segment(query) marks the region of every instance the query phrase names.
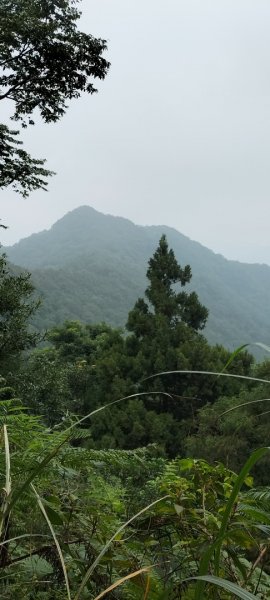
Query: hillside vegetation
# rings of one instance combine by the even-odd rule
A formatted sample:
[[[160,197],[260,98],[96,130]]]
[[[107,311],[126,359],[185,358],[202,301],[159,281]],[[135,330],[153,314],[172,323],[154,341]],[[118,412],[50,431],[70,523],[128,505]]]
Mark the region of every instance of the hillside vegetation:
[[[34,321],[38,328],[49,328],[67,319],[78,319],[84,322],[107,322],[115,326],[124,326],[131,306],[145,288],[145,266],[149,257],[153,252],[162,234],[166,234],[169,243],[174,249],[176,257],[181,264],[190,263],[193,275],[191,284],[209,310],[209,317],[205,333],[211,343],[220,343],[232,348],[244,343],[261,341],[267,344],[270,338],[270,267],[263,265],[251,265],[227,260],[173,229],[163,226],[144,227],[135,225],[126,219],[104,215],[87,206],[83,206],[69,213],[53,225],[50,230],[35,234],[6,249],[9,260],[32,271],[34,284],[44,303]]]
[[[49,346],[37,349],[37,334],[29,331],[28,321],[39,309],[29,275],[10,270],[4,255],[0,257],[0,475],[0,593],[3,600],[95,600],[229,600],[233,597],[249,600],[268,598],[270,591],[269,525],[270,518],[269,465],[269,362],[258,365],[244,348],[232,354],[220,345],[211,346],[202,334],[209,314],[196,293],[188,288],[192,274],[189,264],[180,265],[163,234],[146,268],[146,289],[128,313],[126,333],[105,323],[87,324],[68,320],[47,333]]]

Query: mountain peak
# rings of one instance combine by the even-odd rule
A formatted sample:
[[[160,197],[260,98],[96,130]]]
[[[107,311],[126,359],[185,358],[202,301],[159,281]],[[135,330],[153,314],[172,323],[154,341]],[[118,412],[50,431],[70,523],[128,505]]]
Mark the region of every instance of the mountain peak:
[[[106,321],[115,325],[124,325],[129,311],[138,297],[142,295],[146,286],[146,273],[148,261],[157,247],[161,235],[165,233],[180,265],[190,264],[192,271],[192,288],[197,292],[201,301],[211,311],[206,331],[209,340],[233,347],[254,341],[260,341],[269,345],[270,337],[269,325],[270,319],[270,267],[258,265],[249,265],[227,260],[172,228],[160,226],[139,226],[124,218],[103,214],[89,206],[85,205],[72,210],[54,224],[50,230],[35,234],[6,249],[8,257],[13,263],[32,270],[34,283],[45,300],[39,314],[44,326],[49,327],[66,319],[79,319],[85,322]]]
[[[110,214],[106,214],[99,211],[89,205],[82,205],[71,210],[67,213],[57,221],[56,221],[52,227],[53,230],[56,227],[68,224],[79,224],[83,227],[88,226],[92,223],[97,224],[113,222],[114,223],[128,224],[134,227],[138,227],[131,221],[123,217],[119,216],[115,216]]]

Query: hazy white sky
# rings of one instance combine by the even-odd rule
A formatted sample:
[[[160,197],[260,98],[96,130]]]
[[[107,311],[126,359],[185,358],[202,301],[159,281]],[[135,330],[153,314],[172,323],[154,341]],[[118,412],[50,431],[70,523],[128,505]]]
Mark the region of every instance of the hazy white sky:
[[[0,192],[1,218],[11,228],[0,236],[4,244],[10,244],[33,232],[47,228],[66,212],[82,204],[88,204],[103,212],[127,217],[139,224],[167,224],[229,258],[270,263],[269,223],[270,215],[270,0],[149,0],[83,0],[81,29],[108,40],[107,58],[113,63],[105,83],[98,83],[99,93],[72,103],[64,119],[56,125],[36,125],[25,133],[26,148],[36,157],[47,157],[49,167],[58,173],[50,182],[48,192],[35,192],[27,201],[11,191]],[[2,104],[2,119],[5,120],[8,108]]]

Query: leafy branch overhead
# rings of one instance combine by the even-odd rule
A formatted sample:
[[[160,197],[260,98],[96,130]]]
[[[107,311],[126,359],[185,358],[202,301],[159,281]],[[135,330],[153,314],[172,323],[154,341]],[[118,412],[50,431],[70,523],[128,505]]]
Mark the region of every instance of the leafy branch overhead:
[[[14,190],[21,193],[25,198],[29,192],[38,189],[46,190],[48,184],[46,178],[54,173],[48,170],[43,167],[45,160],[41,160],[33,159],[26,151],[21,148],[22,142],[17,138],[19,131],[9,130],[6,125],[0,124],[0,187],[4,188],[11,185]]]
[[[78,97],[84,92],[91,94],[97,91],[93,79],[104,79],[109,69],[109,64],[103,56],[106,46],[105,40],[96,38],[77,29],[77,22],[81,15],[76,6],[78,1],[70,0],[2,0],[0,7],[0,100],[11,100],[14,105],[13,120],[20,121],[23,127],[34,124],[33,113],[39,113],[45,123],[56,122],[65,114],[68,101]],[[0,188],[12,184],[15,190],[27,195],[32,189],[45,188],[45,178],[52,173],[43,168],[44,161],[33,159],[21,150],[14,151],[14,137],[17,133],[11,131],[2,124],[1,136],[6,144],[5,151],[0,164]],[[10,164],[14,159],[14,153],[18,164],[10,171]],[[22,173],[26,174],[23,185]]]

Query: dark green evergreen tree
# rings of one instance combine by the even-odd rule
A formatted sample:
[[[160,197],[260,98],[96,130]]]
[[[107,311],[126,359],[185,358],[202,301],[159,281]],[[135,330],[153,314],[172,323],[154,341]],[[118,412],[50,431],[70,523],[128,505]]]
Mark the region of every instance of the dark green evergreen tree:
[[[175,257],[173,250],[168,248],[168,245],[165,234],[160,239],[159,245],[153,256],[149,261],[149,266],[147,272],[147,276],[149,283],[145,293],[150,305],[153,307],[155,315],[161,315],[167,318],[170,325],[174,326],[181,320],[195,330],[203,329],[207,320],[208,312],[206,308],[200,304],[197,294],[193,292],[189,293],[183,291],[177,292],[174,287],[177,283],[183,287],[191,281],[191,269],[188,264],[183,268],[179,265]]]
[[[193,427],[195,414],[199,408],[208,402],[213,402],[232,385],[232,391],[237,391],[239,384],[225,381],[221,378],[214,380],[206,376],[191,374],[182,375],[172,374],[151,378],[151,376],[161,372],[184,370],[221,371],[231,354],[219,346],[211,347],[200,332],[205,326],[208,314],[207,310],[200,302],[196,292],[182,289],[191,282],[191,269],[189,265],[182,268],[177,262],[173,250],[168,248],[166,237],[162,236],[157,249],[149,262],[147,276],[149,283],[145,293],[146,299],[139,298],[128,317],[127,328],[131,333],[126,342],[127,352],[132,359],[134,379],[141,380],[140,389],[146,391],[159,391],[171,393],[171,400],[162,395],[153,397],[146,401],[146,407],[159,413],[170,412],[174,418],[181,422],[182,435],[183,439]],[[243,364],[238,365],[238,372],[247,372],[251,362],[251,356],[245,369]],[[170,452],[176,453],[184,449],[170,445]]]
[[[195,347],[207,346],[205,339],[197,332],[205,326],[208,313],[207,309],[200,303],[197,294],[182,289],[191,281],[191,269],[189,265],[182,268],[176,260],[173,250],[168,248],[167,238],[163,235],[160,240],[159,245],[153,256],[149,261],[147,276],[149,283],[145,293],[146,299],[139,298],[134,307],[129,314],[127,328],[131,333],[126,342],[128,352],[134,357],[134,364],[138,377],[146,377],[161,371],[187,368],[191,368],[189,357]],[[157,388],[164,390],[164,386],[160,381],[150,384]]]

